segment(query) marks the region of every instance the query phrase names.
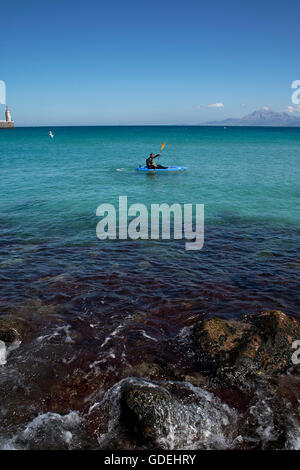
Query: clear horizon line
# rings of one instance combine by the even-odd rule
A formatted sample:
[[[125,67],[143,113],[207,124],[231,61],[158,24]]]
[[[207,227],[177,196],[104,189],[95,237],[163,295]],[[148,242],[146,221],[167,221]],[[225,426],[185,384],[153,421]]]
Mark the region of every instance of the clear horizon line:
[[[206,123],[192,124],[181,124],[88,124],[60,124],[38,125],[15,125],[13,129],[20,128],[39,128],[62,127],[60,128],[69,127],[229,127],[240,128],[244,127],[251,128],[249,127],[261,128],[299,128],[300,126],[278,125],[249,125],[245,124],[235,125],[221,123],[219,124],[210,124]]]

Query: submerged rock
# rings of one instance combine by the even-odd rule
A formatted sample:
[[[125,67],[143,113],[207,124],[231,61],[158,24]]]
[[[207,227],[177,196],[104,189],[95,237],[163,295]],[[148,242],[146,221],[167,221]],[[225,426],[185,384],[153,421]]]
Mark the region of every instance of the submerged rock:
[[[195,325],[193,330],[197,352],[197,362],[200,369],[218,376],[226,377],[233,382],[243,382],[246,378],[267,376],[268,377],[285,372],[293,367],[292,358],[293,351],[292,347],[293,341],[300,338],[300,323],[295,319],[290,317],[279,311],[270,311],[255,315],[244,315],[243,321],[227,320],[216,318],[209,320],[203,321]]]

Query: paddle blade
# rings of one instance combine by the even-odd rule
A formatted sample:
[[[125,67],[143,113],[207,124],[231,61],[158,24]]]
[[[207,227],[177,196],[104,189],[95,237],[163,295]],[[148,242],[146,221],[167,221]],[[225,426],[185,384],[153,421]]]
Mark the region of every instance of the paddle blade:
[[[163,150],[165,146],[165,142],[164,141],[161,148],[161,152]]]

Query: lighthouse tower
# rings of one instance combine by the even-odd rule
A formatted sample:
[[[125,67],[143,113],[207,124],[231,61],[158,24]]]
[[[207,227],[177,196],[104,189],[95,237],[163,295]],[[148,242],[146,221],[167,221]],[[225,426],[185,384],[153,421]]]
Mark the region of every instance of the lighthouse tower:
[[[0,120],[0,130],[3,129],[13,129],[14,127],[14,122],[12,119],[11,114],[8,108],[8,106],[6,106],[5,117],[7,119],[3,120]]]
[[[8,106],[6,106],[5,117],[6,115],[6,122],[12,122],[11,114],[8,108]]]

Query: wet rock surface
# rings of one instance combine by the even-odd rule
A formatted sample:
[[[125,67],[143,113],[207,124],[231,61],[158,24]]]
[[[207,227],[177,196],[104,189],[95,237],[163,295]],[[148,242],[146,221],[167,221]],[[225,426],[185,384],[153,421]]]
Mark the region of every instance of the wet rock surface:
[[[291,358],[293,353],[292,345],[296,338],[300,338],[300,325],[299,321],[286,315],[279,311],[270,311],[255,315],[245,315],[241,321],[220,319],[216,318],[198,323],[194,326],[193,331],[196,344],[197,356],[197,361],[199,369],[216,376],[225,379],[229,382],[243,384],[247,380],[254,379],[271,378],[280,373],[293,372],[294,368]]]
[[[136,435],[136,439],[155,444],[158,436],[167,436],[168,411],[172,403],[172,397],[165,389],[156,387],[150,388],[146,386],[133,386],[128,384],[123,387],[121,394],[121,422],[130,429],[132,433]]]

